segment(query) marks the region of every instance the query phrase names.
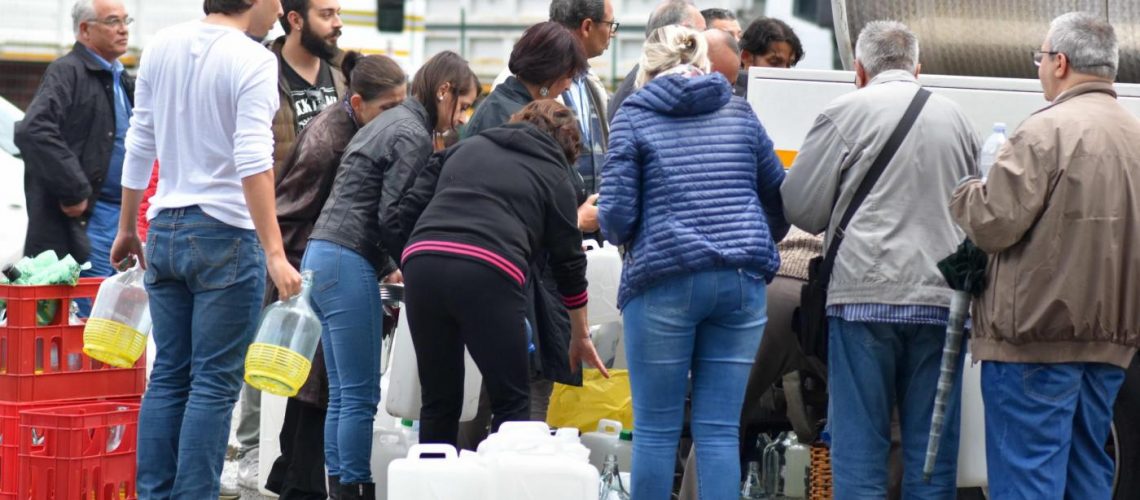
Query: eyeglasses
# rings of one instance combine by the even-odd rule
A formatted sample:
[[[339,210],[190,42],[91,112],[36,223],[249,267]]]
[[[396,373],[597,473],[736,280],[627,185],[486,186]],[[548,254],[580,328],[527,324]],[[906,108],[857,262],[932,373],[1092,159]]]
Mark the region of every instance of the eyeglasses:
[[[616,34],[620,26],[621,22],[611,21],[599,21],[600,24],[608,24],[610,27],[610,31],[611,35]]]
[[[1043,61],[1045,55],[1055,56],[1062,53],[1058,51],[1044,51],[1037,49],[1033,49],[1032,54],[1033,62],[1035,66],[1040,67]]]
[[[125,26],[128,26],[134,22],[133,18],[128,16],[123,18],[113,17],[102,19],[92,20],[92,21],[103,25],[110,28],[117,28]]]

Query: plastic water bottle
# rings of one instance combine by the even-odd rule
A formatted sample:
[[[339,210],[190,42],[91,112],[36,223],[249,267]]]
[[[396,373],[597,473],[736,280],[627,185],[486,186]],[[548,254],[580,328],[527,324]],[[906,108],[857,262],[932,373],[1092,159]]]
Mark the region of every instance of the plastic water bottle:
[[[748,462],[748,474],[742,485],[740,496],[740,500],[765,500],[770,498],[764,488],[761,482],[760,471],[760,463],[755,461]]]
[[[618,462],[618,458],[615,455],[611,454],[606,457],[600,480],[599,496],[599,500],[630,500],[630,495],[622,483]]]
[[[401,419],[400,426],[400,430],[409,446],[419,443],[419,421],[408,419]]]
[[[1006,124],[1001,122],[996,122],[993,126],[993,131],[985,141],[981,150],[978,163],[979,170],[982,177],[986,178],[992,166],[995,162],[998,154],[1003,144],[1007,141],[1006,130]]]

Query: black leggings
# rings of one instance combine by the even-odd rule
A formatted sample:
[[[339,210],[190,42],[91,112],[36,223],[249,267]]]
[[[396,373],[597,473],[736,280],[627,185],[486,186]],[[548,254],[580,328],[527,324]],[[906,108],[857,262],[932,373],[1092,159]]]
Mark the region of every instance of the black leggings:
[[[524,421],[529,419],[528,348],[524,324],[526,304],[523,288],[502,272],[482,263],[465,258],[434,254],[419,254],[410,258],[404,266],[405,300],[411,334],[417,358],[422,392],[420,442],[456,444],[462,407],[464,374],[463,346],[467,348],[480,371],[491,402],[493,432],[505,421]]]

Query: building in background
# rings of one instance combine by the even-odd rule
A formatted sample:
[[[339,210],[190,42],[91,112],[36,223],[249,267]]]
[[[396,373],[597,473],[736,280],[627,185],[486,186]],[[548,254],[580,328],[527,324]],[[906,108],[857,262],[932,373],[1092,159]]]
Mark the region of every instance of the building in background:
[[[527,26],[548,19],[549,0],[341,0],[344,29],[338,46],[371,54],[384,54],[396,59],[411,75],[429,55],[446,49],[455,50],[469,60],[482,81],[489,82],[506,66],[511,47]],[[0,0],[0,79],[0,95],[22,109],[29,103],[48,63],[69,51],[74,41],[70,17],[73,0]],[[834,46],[830,28],[829,0],[715,0],[698,3],[700,7],[728,7],[742,16],[742,26],[758,15],[778,16],[792,25],[806,45],[807,57],[800,67],[831,69]],[[591,61],[591,66],[607,85],[615,87],[639,59],[645,23],[658,0],[614,0],[615,16],[621,26],[607,53]],[[135,22],[131,26],[130,52],[122,59],[129,69],[136,65],[141,50],[158,30],[177,23],[202,17],[202,0],[123,0]],[[826,27],[817,25],[822,14]]]

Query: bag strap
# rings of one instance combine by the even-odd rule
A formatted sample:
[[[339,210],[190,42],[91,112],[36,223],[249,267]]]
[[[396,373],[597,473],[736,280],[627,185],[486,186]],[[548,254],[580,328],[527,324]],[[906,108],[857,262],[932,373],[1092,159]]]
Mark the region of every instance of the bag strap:
[[[825,283],[829,281],[840,245],[844,237],[845,229],[888,165],[895,155],[901,144],[908,134],[932,92],[920,87],[909,105],[900,121],[888,139],[882,150],[863,178],[837,226],[820,269],[820,274]]]

